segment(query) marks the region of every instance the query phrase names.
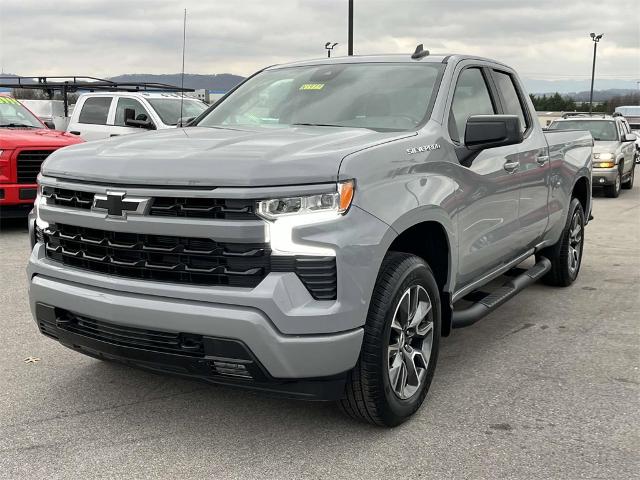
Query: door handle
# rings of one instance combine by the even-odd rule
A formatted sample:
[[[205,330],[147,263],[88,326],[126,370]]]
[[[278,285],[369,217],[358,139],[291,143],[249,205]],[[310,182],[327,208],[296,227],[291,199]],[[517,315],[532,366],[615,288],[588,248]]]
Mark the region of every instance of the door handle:
[[[82,133],[78,131],[71,131],[68,133],[75,135],[79,135]]]
[[[510,162],[506,162],[503,167],[504,167],[505,170],[510,173],[514,173],[518,168],[519,166],[519,162],[517,161],[512,161]]]
[[[541,155],[537,157],[536,161],[539,166],[544,166],[549,160],[549,156],[547,155]]]
[[[110,134],[110,137],[113,137],[120,136],[120,134]]]

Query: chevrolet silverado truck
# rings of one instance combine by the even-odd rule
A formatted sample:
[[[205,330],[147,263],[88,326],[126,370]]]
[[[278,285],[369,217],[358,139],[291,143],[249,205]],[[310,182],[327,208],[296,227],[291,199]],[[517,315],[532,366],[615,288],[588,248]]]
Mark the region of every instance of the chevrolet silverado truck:
[[[635,147],[636,135],[632,133],[630,126],[626,119],[621,116],[595,115],[591,116],[581,115],[556,120],[549,126],[549,130],[558,130],[577,129],[590,131],[594,140],[593,159],[593,176],[592,183],[594,187],[603,187],[606,197],[615,198],[619,196],[621,189],[632,189],[634,183],[636,159],[640,156]]]
[[[50,129],[17,100],[8,96],[0,95],[0,219],[5,218],[19,217],[26,218],[33,205],[37,190],[36,180],[42,163],[46,157],[58,148],[83,142],[82,140],[66,133]]]
[[[73,350],[98,358],[217,383],[256,389],[302,399],[337,401],[347,414],[380,426],[400,424],[421,406],[434,375],[441,337],[455,328],[472,324],[539,279],[556,286],[569,286],[578,276],[583,252],[584,230],[591,208],[592,135],[585,131],[542,132],[530,101],[514,71],[500,62],[462,55],[430,55],[419,47],[414,54],[335,58],[269,67],[255,74],[196,119],[192,126],[82,144],[53,154],[44,164],[31,225],[33,248],[28,267],[30,305],[39,331]]]

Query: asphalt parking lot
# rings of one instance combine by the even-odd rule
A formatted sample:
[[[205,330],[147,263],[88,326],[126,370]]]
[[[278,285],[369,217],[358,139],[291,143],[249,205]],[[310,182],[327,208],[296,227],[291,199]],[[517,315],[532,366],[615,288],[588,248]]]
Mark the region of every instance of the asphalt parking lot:
[[[3,222],[0,240],[0,478],[213,478],[217,479],[292,478],[590,478],[617,479],[640,478],[640,440],[640,187],[613,199],[596,196],[593,222],[587,229],[584,262],[579,280],[567,290],[535,285],[473,327],[457,331],[444,340],[435,379],[425,405],[413,419],[398,428],[387,430],[356,423],[342,416],[332,405],[289,401],[162,376],[82,356],[40,335],[29,313],[24,269],[29,252],[25,222]],[[24,363],[29,356],[40,359],[35,363]]]

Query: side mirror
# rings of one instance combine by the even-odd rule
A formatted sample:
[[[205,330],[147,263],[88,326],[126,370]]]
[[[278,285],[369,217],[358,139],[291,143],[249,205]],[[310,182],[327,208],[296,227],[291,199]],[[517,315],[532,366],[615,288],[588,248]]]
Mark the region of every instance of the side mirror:
[[[127,126],[152,130],[156,128],[152,121],[145,119],[144,120],[135,118],[135,110],[130,108],[125,108],[124,113],[124,122],[126,126]]]
[[[623,141],[626,142],[634,142],[636,141],[637,137],[635,134],[631,133],[627,133],[624,138]]]
[[[184,117],[180,118],[176,126],[177,128],[181,128],[190,126],[191,122],[197,117]]]
[[[48,129],[56,130],[56,127],[53,121],[49,120],[44,120],[43,122]]]
[[[466,125],[464,141],[466,149],[476,152],[486,149],[522,143],[523,139],[523,134],[521,130],[519,117],[515,115],[475,115],[468,118]]]

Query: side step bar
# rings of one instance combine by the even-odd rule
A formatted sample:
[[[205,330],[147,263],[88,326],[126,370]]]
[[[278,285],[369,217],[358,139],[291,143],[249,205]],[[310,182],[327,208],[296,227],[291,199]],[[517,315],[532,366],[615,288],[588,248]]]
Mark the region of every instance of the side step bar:
[[[459,328],[469,326],[473,324],[509,300],[525,288],[534,283],[545,275],[551,269],[551,263],[548,259],[543,257],[534,266],[517,276],[508,281],[496,290],[464,310],[453,311],[452,318],[452,328]]]

